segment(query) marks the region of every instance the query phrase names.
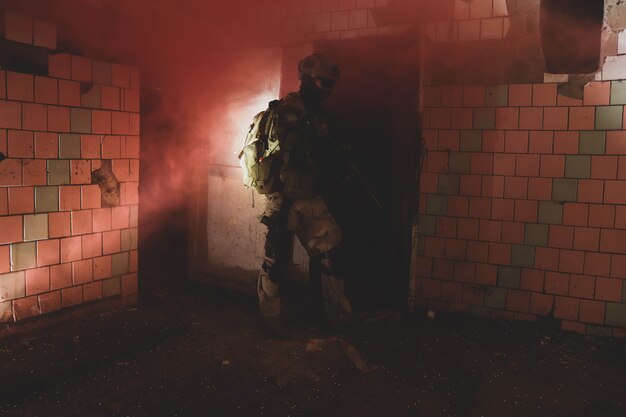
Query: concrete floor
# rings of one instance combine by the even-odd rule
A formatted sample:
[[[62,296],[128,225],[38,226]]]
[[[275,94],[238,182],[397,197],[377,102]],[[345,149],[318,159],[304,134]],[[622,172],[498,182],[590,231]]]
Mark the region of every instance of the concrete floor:
[[[549,323],[498,322],[475,318],[439,315],[434,321],[416,316],[372,322],[359,322],[343,336],[375,370],[360,372],[337,342],[327,345],[318,352],[306,351],[308,338],[330,336],[299,322],[290,340],[273,340],[266,337],[259,327],[254,300],[206,287],[193,287],[165,296],[143,296],[138,308],[78,319],[53,328],[0,341],[0,416],[247,416],[455,416],[514,417],[519,416],[624,417],[626,413],[626,341],[601,339],[562,333]]]

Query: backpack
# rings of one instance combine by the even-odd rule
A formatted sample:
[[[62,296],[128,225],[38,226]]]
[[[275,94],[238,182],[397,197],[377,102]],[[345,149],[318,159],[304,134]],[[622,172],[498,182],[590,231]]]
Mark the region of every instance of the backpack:
[[[277,171],[276,157],[280,149],[277,132],[277,114],[276,110],[281,100],[274,100],[269,103],[268,108],[254,116],[252,123],[244,141],[244,145],[238,155],[240,165],[242,169],[244,186],[255,189],[260,194],[267,194],[276,191],[279,181],[276,181],[278,176]]]

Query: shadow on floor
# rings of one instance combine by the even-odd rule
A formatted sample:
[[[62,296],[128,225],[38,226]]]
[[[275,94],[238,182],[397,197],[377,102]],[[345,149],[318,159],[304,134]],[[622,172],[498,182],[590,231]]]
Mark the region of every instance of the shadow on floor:
[[[531,416],[618,417],[626,416],[626,343],[622,340],[586,338],[532,323],[491,321],[461,316],[438,316],[434,321],[415,316],[372,323],[360,322],[341,336],[348,340],[376,370],[366,373],[359,372],[337,343],[325,346],[319,353],[304,350],[309,338],[328,336],[308,325],[295,330],[292,339],[280,341],[267,338],[260,328],[254,300],[211,288],[194,286],[164,297],[157,293],[143,298],[138,308],[121,312],[83,318],[58,327],[0,341],[0,416],[107,416],[410,416],[527,417]]]

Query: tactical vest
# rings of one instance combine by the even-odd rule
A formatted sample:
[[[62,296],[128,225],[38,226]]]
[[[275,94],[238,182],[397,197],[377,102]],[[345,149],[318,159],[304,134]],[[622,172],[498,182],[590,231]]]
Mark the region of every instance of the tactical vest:
[[[278,129],[282,134],[281,141],[281,150],[287,154],[283,159],[283,165],[280,176],[285,197],[296,200],[311,199],[319,193],[320,183],[319,184],[320,171],[324,169],[324,143],[329,140],[328,126],[326,120],[316,115],[308,114],[304,108],[304,104],[300,95],[295,92],[285,97],[281,105],[287,110],[281,113],[281,125]]]

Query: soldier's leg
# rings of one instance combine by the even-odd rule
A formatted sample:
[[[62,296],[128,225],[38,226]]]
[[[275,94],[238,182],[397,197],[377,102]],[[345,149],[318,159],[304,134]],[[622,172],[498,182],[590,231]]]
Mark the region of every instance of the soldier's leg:
[[[286,229],[285,224],[285,203],[280,194],[271,194],[267,196],[266,209],[261,221],[267,228],[265,247],[265,257],[262,265],[257,284],[257,290],[260,312],[262,316],[267,318],[278,317],[281,311],[281,305],[279,291],[279,285],[285,270],[289,255],[289,243],[291,232]]]
[[[259,309],[262,316],[268,318],[277,317],[280,315],[281,307],[279,292],[279,287],[277,283],[272,282],[269,278],[267,271],[262,270],[259,275],[257,286]]]
[[[288,244],[291,234],[284,226],[284,224],[276,223],[271,223],[266,225],[268,228],[265,246],[265,257],[261,269],[257,286],[260,312],[265,317],[276,317],[280,315],[281,309],[281,305],[279,293],[279,285],[284,276],[289,252],[289,246]]]
[[[339,270],[337,256],[338,252],[335,248],[327,252],[321,254],[315,261],[319,263],[319,267],[321,271],[320,278],[321,291],[325,315],[330,324],[335,325],[345,325],[351,320],[352,312],[352,306],[345,292],[345,283]]]
[[[342,237],[342,232],[329,211],[324,201],[320,196],[311,200],[295,201],[289,213],[288,227],[295,232],[305,248],[311,259],[311,271],[318,272],[324,309],[326,317],[331,324],[344,324],[349,321],[352,311],[351,304],[344,291],[344,282],[341,278],[341,274],[338,267],[338,250]]]

